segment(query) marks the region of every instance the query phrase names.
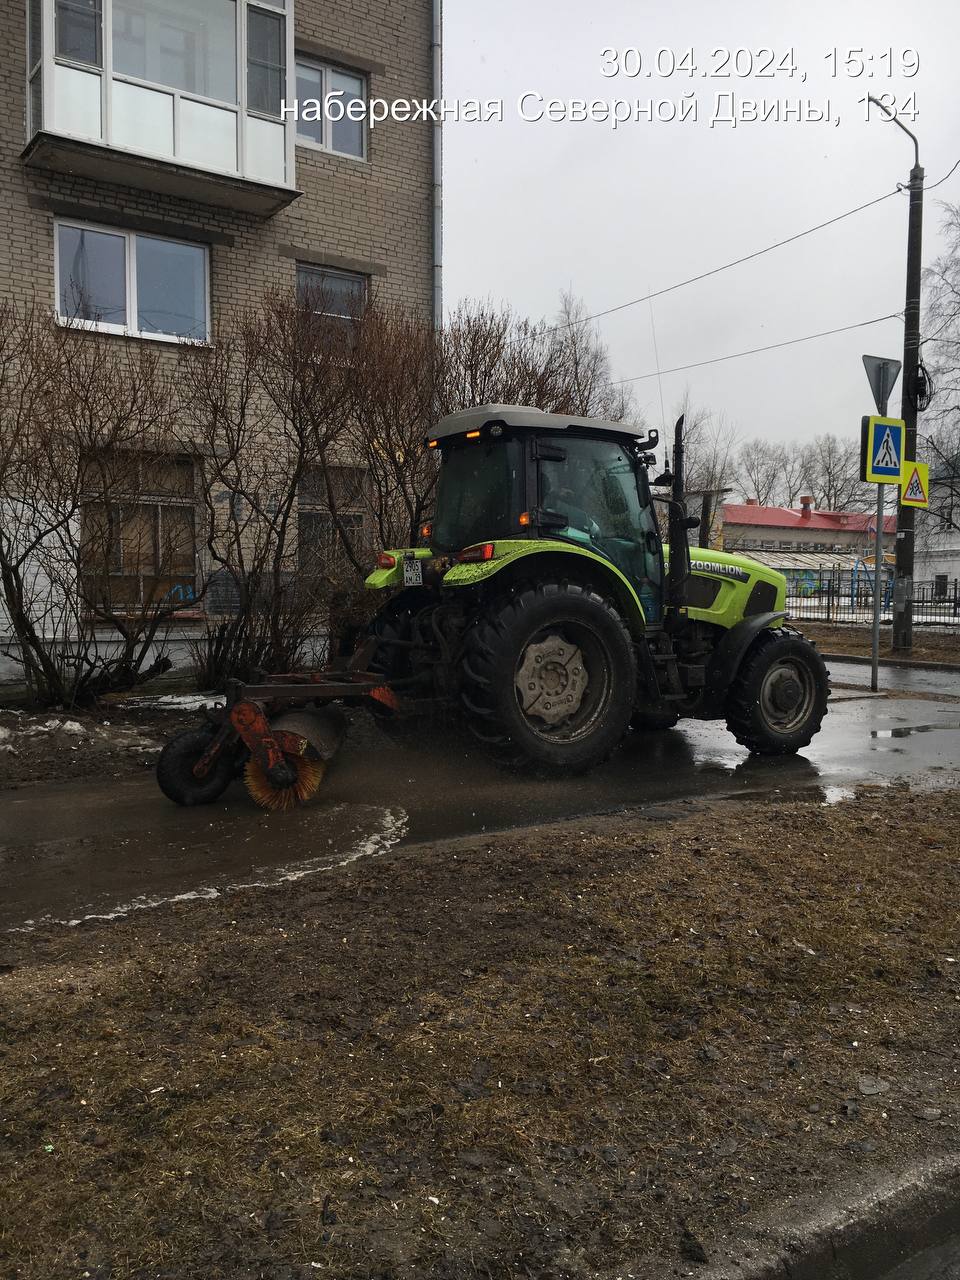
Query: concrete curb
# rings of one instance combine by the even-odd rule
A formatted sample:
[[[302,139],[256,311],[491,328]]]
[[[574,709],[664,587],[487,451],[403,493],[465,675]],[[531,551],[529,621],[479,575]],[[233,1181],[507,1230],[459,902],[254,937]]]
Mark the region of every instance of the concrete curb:
[[[952,1155],[922,1162],[865,1191],[860,1188],[848,1195],[829,1193],[803,1222],[784,1230],[782,1208],[769,1233],[760,1230],[752,1261],[697,1269],[698,1280],[875,1280],[926,1250],[942,1245],[960,1233],[960,1156]],[[790,1214],[796,1223],[796,1209]]]
[[[949,673],[955,673],[960,672],[960,663],[948,663],[924,660],[885,658],[881,658],[879,662],[880,667],[907,669]],[[872,661],[869,657],[840,653],[832,653],[821,650],[821,657],[827,662],[847,663],[870,666]]]

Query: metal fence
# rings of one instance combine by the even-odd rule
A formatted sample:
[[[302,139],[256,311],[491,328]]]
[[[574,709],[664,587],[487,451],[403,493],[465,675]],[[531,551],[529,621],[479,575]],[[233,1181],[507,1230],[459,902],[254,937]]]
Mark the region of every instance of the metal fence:
[[[842,569],[825,567],[821,569],[781,569],[787,578],[787,609],[793,617],[801,620],[869,625],[873,617],[874,586],[872,568]],[[937,630],[952,630],[960,627],[960,580],[941,575],[931,580],[914,583],[913,618],[915,624]],[[894,575],[889,568],[883,576],[881,614],[882,621],[892,621]]]

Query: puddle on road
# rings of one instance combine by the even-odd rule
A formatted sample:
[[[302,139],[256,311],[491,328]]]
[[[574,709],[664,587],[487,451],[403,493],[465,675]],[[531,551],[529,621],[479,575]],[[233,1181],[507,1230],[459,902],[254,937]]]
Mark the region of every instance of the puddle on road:
[[[20,925],[8,928],[7,933],[31,932],[40,927],[61,926],[72,928],[91,922],[107,922],[123,918],[133,913],[179,903],[214,900],[247,889],[268,889],[295,882],[329,871],[340,869],[360,860],[381,857],[402,840],[408,830],[408,814],[402,809],[384,811],[379,826],[363,836],[345,853],[340,850],[316,857],[282,865],[253,869],[249,879],[200,886],[177,893],[139,895],[127,901],[99,910],[83,908],[75,916],[65,917],[48,914],[25,920]]]

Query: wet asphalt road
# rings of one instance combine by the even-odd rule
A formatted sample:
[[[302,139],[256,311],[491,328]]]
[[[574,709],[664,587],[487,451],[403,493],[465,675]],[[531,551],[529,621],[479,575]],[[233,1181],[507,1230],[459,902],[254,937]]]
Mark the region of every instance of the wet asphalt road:
[[[885,1274],[877,1280],[960,1280],[960,1242],[955,1240],[925,1251],[913,1258],[902,1263],[893,1270]]]
[[[917,692],[960,695],[960,673],[880,666],[879,675],[880,691]],[[830,665],[831,678],[835,684],[840,682],[870,688],[871,671],[869,663],[835,662]]]
[[[824,728],[804,755],[769,761],[749,757],[719,723],[686,722],[674,731],[633,735],[603,768],[578,779],[529,778],[501,770],[462,737],[433,731],[423,737],[391,739],[371,723],[361,723],[349,737],[312,805],[290,815],[267,815],[256,808],[238,783],[214,806],[183,810],[164,800],[150,773],[130,778],[43,784],[8,793],[0,807],[0,929],[19,928],[44,919],[68,922],[150,906],[177,896],[212,896],[238,885],[275,883],[330,869],[355,858],[373,856],[398,843],[485,832],[579,815],[662,805],[678,811],[701,797],[778,796],[814,789],[827,804],[861,783],[890,784],[901,778],[922,786],[945,785],[960,778],[960,701],[877,696],[859,687],[836,690]],[[833,681],[854,685],[867,669],[837,664]],[[943,678],[933,675],[942,697],[960,696],[960,674],[943,689]],[[894,677],[931,675],[896,671]]]

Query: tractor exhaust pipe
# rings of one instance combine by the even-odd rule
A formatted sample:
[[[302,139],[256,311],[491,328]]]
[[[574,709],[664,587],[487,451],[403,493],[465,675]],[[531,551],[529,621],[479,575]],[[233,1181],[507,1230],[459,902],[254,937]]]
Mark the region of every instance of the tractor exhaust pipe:
[[[692,524],[698,524],[699,520],[691,520],[687,515],[685,500],[685,465],[683,432],[685,415],[681,415],[675,424],[672,499],[669,505],[668,537],[670,549],[668,584],[668,605],[671,613],[675,614],[687,606],[686,585],[690,572],[690,560],[688,531]]]

